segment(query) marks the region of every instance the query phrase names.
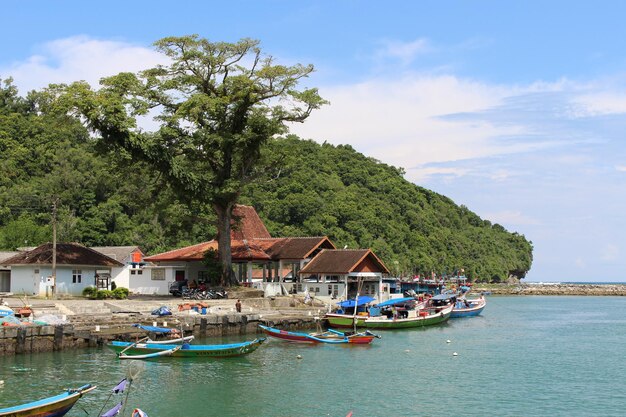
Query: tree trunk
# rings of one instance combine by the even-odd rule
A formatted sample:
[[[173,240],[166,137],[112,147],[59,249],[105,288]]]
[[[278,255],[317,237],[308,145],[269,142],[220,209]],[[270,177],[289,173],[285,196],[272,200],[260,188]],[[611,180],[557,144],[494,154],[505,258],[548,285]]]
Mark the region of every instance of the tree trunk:
[[[236,283],[236,278],[233,273],[232,266],[231,235],[231,223],[233,203],[228,203],[224,206],[214,204],[213,207],[217,216],[218,240],[218,254],[222,269],[220,280],[220,284],[225,287],[228,287]]]

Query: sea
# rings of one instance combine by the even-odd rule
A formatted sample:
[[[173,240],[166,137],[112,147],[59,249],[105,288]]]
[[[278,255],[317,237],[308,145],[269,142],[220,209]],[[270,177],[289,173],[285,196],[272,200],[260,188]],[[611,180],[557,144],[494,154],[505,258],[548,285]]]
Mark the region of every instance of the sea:
[[[121,361],[105,347],[69,351],[0,357],[0,408],[60,393],[63,389],[91,383],[99,387],[79,401],[67,416],[73,417],[97,416],[121,399],[110,391],[126,375],[134,376],[121,417],[130,416],[133,408],[139,407],[151,417],[255,416],[553,416],[626,416],[626,297],[562,296],[490,296],[482,316],[450,320],[444,324],[427,328],[378,332],[382,337],[369,346],[299,345],[270,339],[255,352],[244,357],[210,360],[165,358],[147,361]],[[251,339],[244,337],[202,340],[208,344]]]

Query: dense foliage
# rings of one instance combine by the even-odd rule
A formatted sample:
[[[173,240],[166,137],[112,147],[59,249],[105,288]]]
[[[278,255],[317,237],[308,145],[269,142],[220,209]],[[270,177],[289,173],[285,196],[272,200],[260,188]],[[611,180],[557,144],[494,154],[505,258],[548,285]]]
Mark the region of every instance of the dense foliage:
[[[154,43],[156,49],[169,59],[169,65],[161,65],[135,74],[123,73],[100,80],[100,88],[93,89],[83,81],[68,85],[52,85],[45,91],[50,95],[53,108],[75,115],[102,139],[103,146],[127,152],[160,174],[178,199],[212,208],[217,219],[219,245],[218,250],[222,270],[219,276],[221,286],[237,283],[231,264],[231,232],[232,210],[238,200],[243,187],[253,178],[260,159],[262,147],[272,138],[287,131],[286,122],[304,122],[311,112],[326,103],[318,94],[316,88],[300,88],[299,83],[313,71],[313,66],[294,65],[288,66],[276,64],[274,58],[261,52],[258,40],[243,39],[235,43],[211,42],[196,35],[178,37],[166,37]],[[147,132],[138,127],[137,118],[146,116],[151,108],[159,125],[158,132]]]
[[[524,237],[480,218],[465,207],[456,205],[448,198],[403,180],[402,171],[357,153],[349,146],[322,145],[291,136],[270,141],[264,152],[275,160],[273,169],[260,173],[260,178],[245,190],[240,203],[254,205],[273,236],[329,236],[338,247],[371,247],[394,274],[451,273],[464,267],[465,274],[482,281],[501,281],[512,275],[523,277],[532,264],[532,246]],[[57,217],[59,240],[80,242],[88,246],[139,245],[150,254],[207,240],[216,235],[215,216],[210,207],[189,207],[179,202],[157,174],[122,151],[115,154],[99,152],[97,143],[77,121],[46,112],[44,96],[33,92],[23,99],[8,81],[0,89],[0,249],[11,250],[24,246],[34,246],[51,240],[51,203],[56,200],[59,208]]]

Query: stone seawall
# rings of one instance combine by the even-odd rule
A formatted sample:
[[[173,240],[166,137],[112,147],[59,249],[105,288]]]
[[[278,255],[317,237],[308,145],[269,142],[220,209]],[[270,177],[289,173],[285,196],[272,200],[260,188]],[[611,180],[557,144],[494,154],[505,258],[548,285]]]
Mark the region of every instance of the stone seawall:
[[[605,284],[601,285],[595,284],[532,284],[525,283],[517,285],[495,285],[483,286],[476,284],[473,289],[473,292],[479,292],[483,291],[501,295],[543,295],[598,296],[626,296],[626,285],[620,284]]]
[[[193,335],[199,338],[249,334],[254,338],[259,332],[258,323],[293,330],[311,328],[316,326],[316,318],[309,315],[273,316],[267,317],[257,314],[234,314],[222,315],[169,316],[157,318],[149,316],[109,317],[94,317],[84,316],[70,324],[54,325],[32,325],[16,327],[0,326],[0,356],[51,351],[100,346],[112,340],[134,341],[147,335],[145,331],[135,328],[132,324],[152,325],[174,327],[181,330],[186,335]]]

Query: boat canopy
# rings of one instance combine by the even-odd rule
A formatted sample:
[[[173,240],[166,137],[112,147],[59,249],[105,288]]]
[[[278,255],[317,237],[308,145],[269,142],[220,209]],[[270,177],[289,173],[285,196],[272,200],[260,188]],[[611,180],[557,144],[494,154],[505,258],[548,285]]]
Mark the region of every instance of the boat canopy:
[[[139,324],[134,324],[131,326],[139,328],[146,331],[157,333],[169,333],[173,331],[175,329],[152,326],[148,326]]]
[[[437,301],[441,301],[450,299],[456,296],[454,295],[456,294],[439,294],[432,297],[431,300]]]
[[[381,303],[377,304],[378,307],[382,307],[399,304],[405,303],[411,301],[415,301],[415,298],[411,297],[407,297],[403,298],[391,299]]]
[[[364,304],[370,303],[370,302],[375,300],[375,298],[367,296],[362,296],[364,297],[358,297],[358,302],[357,306],[366,305]],[[345,300],[338,303],[340,307],[345,308],[355,307],[355,300]]]

